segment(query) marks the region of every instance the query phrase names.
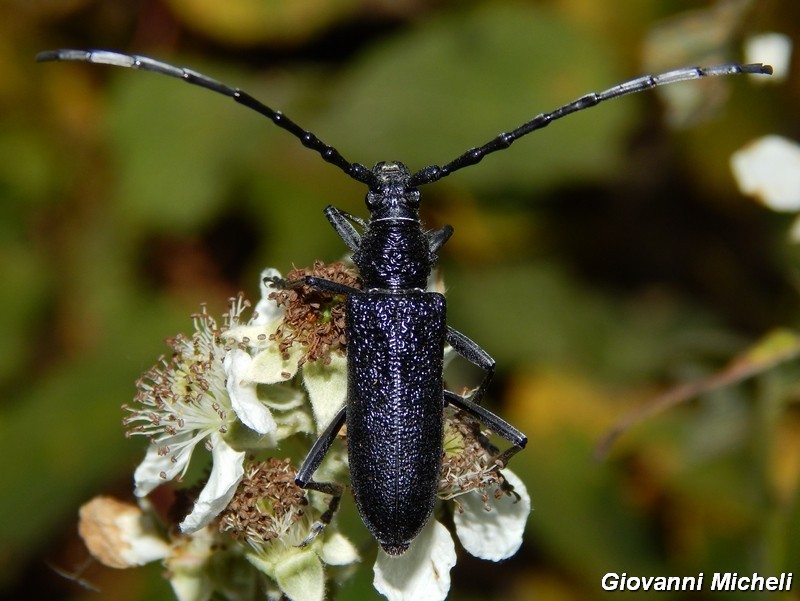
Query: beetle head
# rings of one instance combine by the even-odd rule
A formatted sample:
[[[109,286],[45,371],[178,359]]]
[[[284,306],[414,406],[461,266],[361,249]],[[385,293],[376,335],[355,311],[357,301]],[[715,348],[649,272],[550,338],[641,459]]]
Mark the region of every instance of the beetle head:
[[[373,220],[382,219],[402,218],[418,220],[418,210],[420,199],[419,191],[415,188],[409,186],[410,175],[406,166],[399,162],[378,162],[372,170],[373,177],[366,198],[366,204]]]

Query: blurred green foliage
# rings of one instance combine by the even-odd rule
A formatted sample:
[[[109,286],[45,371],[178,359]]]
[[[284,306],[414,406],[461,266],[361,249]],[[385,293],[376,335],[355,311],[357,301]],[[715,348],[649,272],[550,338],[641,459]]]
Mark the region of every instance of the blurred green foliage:
[[[744,35],[775,29],[798,39],[799,8],[787,0],[706,3],[651,0],[598,3],[585,0],[435,2],[256,1],[38,2],[11,0],[0,5],[0,272],[3,281],[0,431],[0,598],[168,599],[171,595],[156,566],[119,573],[91,565],[82,575],[102,590],[99,596],[58,575],[52,567],[78,574],[86,557],[75,532],[78,505],[100,492],[126,497],[143,446],[122,437],[120,405],[132,397],[135,379],[164,352],[163,338],[190,329],[189,315],[205,301],[217,312],[238,289],[255,296],[262,267],[288,268],[341,257],[345,248],[321,214],[326,203],[363,215],[363,189],[263,119],[223,98],[164,77],[82,64],[34,64],[35,52],[56,47],[103,47],[156,56],[240,86],[318,134],[352,161],[403,160],[411,169],[442,163],[545,110],[643,72],[647,35],[671,18],[671,46],[658,57],[669,67],[706,58],[679,56],[683,11],[724,11],[730,25],[704,41],[724,60],[738,60]],[[451,223],[457,231],[443,252],[442,267],[448,290],[451,324],[480,342],[500,363],[490,402],[531,439],[512,467],[527,483],[534,505],[524,548],[500,566],[460,556],[453,575],[453,599],[613,599],[599,585],[605,572],[666,576],[731,571],[776,574],[800,566],[800,421],[797,366],[789,360],[738,383],[712,389],[632,428],[597,462],[593,447],[622,414],[672,386],[708,377],[776,327],[798,328],[797,249],[785,239],[791,219],[773,214],[738,194],[727,164],[731,152],[766,132],[798,138],[799,77],[779,86],[758,86],[742,77],[712,82],[726,93],[707,96],[711,117],[679,130],[667,127],[656,93],[621,99],[553,125],[422,192],[428,227]],[[373,598],[369,554],[362,569],[341,585],[340,598]],[[340,519],[365,546],[369,537],[347,506]],[[706,593],[715,600],[740,598],[735,593]],[[458,364],[449,377],[471,381]],[[697,49],[698,31],[686,34]]]

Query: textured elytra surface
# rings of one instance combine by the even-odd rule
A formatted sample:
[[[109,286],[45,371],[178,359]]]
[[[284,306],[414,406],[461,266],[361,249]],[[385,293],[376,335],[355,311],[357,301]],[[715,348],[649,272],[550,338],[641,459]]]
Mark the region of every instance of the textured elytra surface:
[[[352,294],[348,301],[349,331],[348,365],[349,379],[347,414],[349,460],[354,497],[362,520],[383,546],[401,545],[412,540],[426,523],[433,509],[440,468],[443,427],[443,352],[446,332],[445,299],[440,294],[419,292],[402,294],[374,293]]]

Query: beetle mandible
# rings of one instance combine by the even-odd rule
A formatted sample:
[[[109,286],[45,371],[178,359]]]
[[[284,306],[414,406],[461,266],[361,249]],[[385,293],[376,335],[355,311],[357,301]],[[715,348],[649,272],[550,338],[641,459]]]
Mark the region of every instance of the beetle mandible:
[[[230,97],[274,122],[352,178],[367,185],[366,203],[370,216],[366,221],[329,205],[324,214],[350,250],[362,278],[363,290],[309,275],[298,281],[277,280],[273,283],[286,287],[305,285],[326,292],[347,295],[348,379],[347,402],[313,445],[297,475],[297,484],[333,495],[329,509],[314,532],[319,532],[336,508],[343,489],[339,484],[314,481],[313,476],[341,427],[348,423],[348,457],[353,495],[361,518],[387,554],[397,556],[405,552],[430,518],[435,503],[443,450],[444,406],[449,404],[476,418],[512,445],[495,459],[498,467],[503,467],[512,456],[526,446],[527,438],[518,430],[479,404],[494,374],[495,361],[479,345],[446,324],[446,307],[443,295],[426,291],[427,281],[437,259],[437,253],[454,231],[449,225],[430,232],[423,229],[419,216],[419,186],[434,182],[458,170],[477,163],[489,154],[509,147],[514,141],[567,115],[617,97],[680,81],[741,73],[772,74],[771,66],[759,64],[724,64],[706,68],[687,67],[657,75],[642,76],[598,93],[589,93],[550,112],[540,114],[507,133],[501,133],[483,145],[469,150],[444,165],[430,165],[412,174],[401,162],[380,162],[370,169],[359,163],[350,163],[336,150],[283,115],[243,92],[196,72],[145,57],[100,50],[59,50],[39,53],[37,61],[83,61],[151,71],[171,76]],[[445,344],[486,373],[478,387],[467,398],[443,388],[443,356]]]

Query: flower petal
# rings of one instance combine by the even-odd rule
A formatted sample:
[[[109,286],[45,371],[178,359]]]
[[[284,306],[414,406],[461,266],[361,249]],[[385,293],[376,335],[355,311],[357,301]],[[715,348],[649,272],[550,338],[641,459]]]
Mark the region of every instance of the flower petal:
[[[776,135],[768,135],[752,142],[733,154],[730,159],[731,168],[742,193],[754,196],[761,202],[773,210],[795,212],[800,210],[800,145],[793,141]]]
[[[750,76],[751,81],[761,84],[770,84],[774,85],[782,82],[789,76],[793,43],[791,38],[784,34],[773,32],[767,32],[750,36],[745,39],[743,46],[745,62],[752,63],[764,63],[773,66],[773,75],[769,77],[754,75]]]
[[[521,545],[526,522],[531,508],[529,495],[523,482],[512,472],[506,469],[501,472],[520,498],[503,494],[498,500],[493,497],[496,486],[488,491],[491,511],[487,511],[479,494],[475,491],[460,496],[458,500],[464,512],[455,511],[454,522],[459,540],[468,552],[476,557],[493,561],[499,561],[513,555]]]
[[[144,459],[135,471],[134,476],[135,487],[134,494],[139,497],[143,497],[165,482],[180,477],[186,470],[195,445],[203,436],[190,431],[171,436],[158,439],[148,447]]]
[[[233,349],[226,354],[223,363],[227,376],[227,389],[231,400],[231,404],[236,414],[245,425],[260,434],[267,434],[276,431],[276,423],[269,410],[259,399],[257,395],[256,384],[245,379],[245,375],[249,372],[253,360],[248,353],[240,349]]]
[[[347,389],[347,359],[338,353],[332,353],[330,356],[331,362],[325,366],[321,360],[305,365],[303,369],[303,379],[308,393],[314,416],[318,433],[320,433],[327,427],[346,401]]]
[[[105,565],[114,568],[125,568],[143,565],[149,562],[166,558],[170,551],[170,546],[159,534],[150,518],[136,505],[122,502],[110,497],[101,496],[93,499],[80,508],[79,533],[93,557]]]
[[[320,557],[325,564],[330,565],[347,565],[355,562],[359,560],[359,554],[353,543],[339,532],[334,532],[325,538],[322,546],[318,551]]]
[[[392,601],[440,601],[446,598],[450,587],[450,571],[456,562],[455,546],[448,530],[436,520],[431,519],[405,554],[398,557],[391,557],[382,551],[379,552],[374,568],[374,585],[377,591]]]
[[[245,378],[252,382],[263,384],[273,384],[286,381],[293,377],[298,371],[298,363],[302,352],[295,346],[288,348],[289,359],[284,359],[276,343],[255,354]]]
[[[265,268],[260,275],[260,283],[261,297],[254,310],[254,318],[250,320],[250,324],[255,325],[262,325],[283,317],[283,308],[278,305],[274,300],[268,298],[271,293],[279,290],[264,280],[267,278],[276,277],[281,278],[280,272],[273,268]]]
[[[219,433],[211,435],[213,463],[212,471],[206,484],[195,503],[191,513],[181,522],[180,527],[185,534],[195,532],[207,525],[227,506],[233,496],[244,473],[243,462],[246,453],[234,451],[222,438]]]

